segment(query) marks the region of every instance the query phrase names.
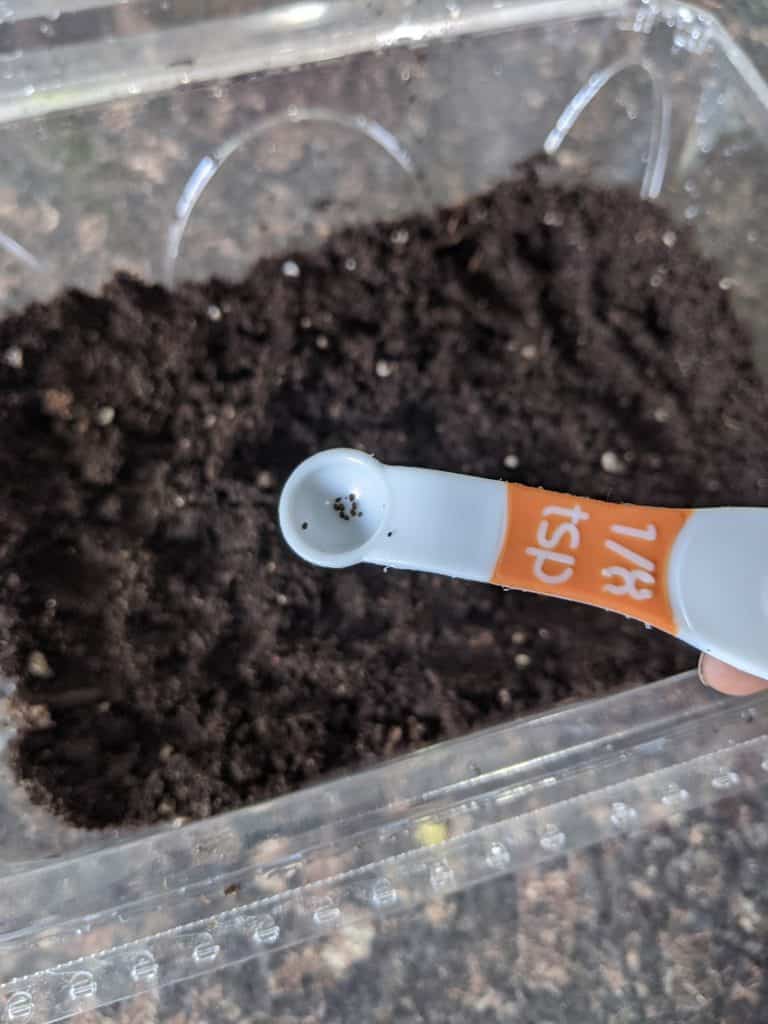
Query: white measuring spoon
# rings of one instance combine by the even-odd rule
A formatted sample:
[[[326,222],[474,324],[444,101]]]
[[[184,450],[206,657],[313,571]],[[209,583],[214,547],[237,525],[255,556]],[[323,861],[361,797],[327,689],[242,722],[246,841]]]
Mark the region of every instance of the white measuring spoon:
[[[624,614],[666,631],[740,669],[759,676],[768,677],[768,508],[667,509],[605,502],[499,481],[426,469],[386,465],[357,450],[339,448],[318,453],[297,466],[286,483],[279,504],[279,522],[286,541],[300,557],[321,567],[340,568],[364,562],[395,568],[425,571],[571,599]]]

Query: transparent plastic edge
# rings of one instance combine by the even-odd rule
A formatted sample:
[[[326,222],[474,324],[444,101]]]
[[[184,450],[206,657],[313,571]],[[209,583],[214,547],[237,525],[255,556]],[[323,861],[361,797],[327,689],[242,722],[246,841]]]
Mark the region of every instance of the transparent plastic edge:
[[[203,848],[211,861],[195,885],[173,885],[189,879],[165,878],[165,891],[82,916],[92,943],[103,927],[106,941],[118,918],[126,939],[74,958],[76,922],[57,922],[24,940],[39,942],[47,965],[27,976],[0,980],[0,1021],[51,1021],[293,945],[322,938],[354,922],[411,910],[435,897],[462,890],[617,835],[638,832],[729,795],[754,790],[768,778],[768,695],[748,702],[714,697],[690,674],[445,743],[391,763],[270,802],[81,858],[73,877],[73,861],[40,869],[90,884],[89,862],[98,856],[101,875],[112,860],[111,876],[120,877],[120,863],[130,864],[140,845],[167,864],[173,854]],[[259,843],[279,833],[287,840],[275,863],[258,859]],[[240,854],[227,862],[216,851],[236,834],[242,844]],[[173,925],[152,931],[152,913],[163,903]],[[443,771],[446,783],[427,792],[419,789],[427,778],[437,781]],[[231,907],[221,897],[234,886],[240,895]],[[23,886],[35,885],[34,871]]]
[[[705,9],[692,5],[685,5],[703,17],[709,20],[712,36],[731,66],[738,74],[764,112],[768,114],[768,82],[761,74],[749,56],[733,38],[718,18]]]
[[[460,9],[438,0],[423,0],[417,8],[390,1],[375,16],[354,0],[332,0],[328,2],[287,4],[228,18],[204,17],[188,24],[163,26],[135,35],[99,38],[81,44],[53,45],[32,51],[0,55],[0,65],[12,74],[0,83],[0,123],[85,107],[141,94],[166,91],[180,86],[263,71],[273,71],[398,45],[418,45],[472,34],[480,35],[530,24],[641,12],[644,23],[655,17],[673,17],[686,11],[708,26],[710,41],[716,44],[764,112],[768,112],[768,83],[715,15],[702,7],[672,0],[467,0]],[[87,13],[93,7],[121,9],[122,4],[79,2],[57,7],[59,15]],[[45,3],[22,9],[21,22],[45,17],[53,8]],[[3,24],[13,26],[17,18],[6,18]]]
[[[398,3],[390,3],[376,16],[354,0],[336,0],[311,4],[286,5],[231,18],[207,18],[191,24],[157,29],[140,35],[110,37],[108,46],[100,39],[81,44],[64,45],[15,54],[13,60],[0,56],[12,76],[0,85],[0,123],[95,105],[140,94],[162,92],[175,87],[257,72],[273,71],[399,45],[416,45],[566,18],[574,19],[625,12],[637,6],[635,0],[530,0],[524,3],[501,0],[468,0],[455,18],[441,0],[426,0],[409,9]],[[304,25],[292,25],[290,19],[296,7],[307,7]]]

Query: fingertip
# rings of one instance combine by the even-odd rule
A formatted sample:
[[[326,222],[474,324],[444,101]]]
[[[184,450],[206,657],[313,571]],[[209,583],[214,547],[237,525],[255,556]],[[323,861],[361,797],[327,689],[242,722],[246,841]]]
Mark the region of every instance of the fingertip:
[[[709,687],[711,686],[707,676],[707,663],[710,656],[701,651],[698,660],[697,667],[697,671],[700,681],[704,686]]]
[[[749,696],[760,692],[768,688],[768,681],[756,676],[737,669],[707,654],[702,654],[699,660],[698,672],[701,682],[706,686],[728,695],[737,696]]]

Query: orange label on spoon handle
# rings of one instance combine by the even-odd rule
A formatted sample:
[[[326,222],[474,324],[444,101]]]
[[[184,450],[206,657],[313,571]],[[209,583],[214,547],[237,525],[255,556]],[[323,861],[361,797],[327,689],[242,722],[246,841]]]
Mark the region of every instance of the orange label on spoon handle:
[[[517,484],[507,484],[507,521],[505,534],[491,582],[503,586],[562,597],[625,614],[673,634],[678,632],[668,593],[667,566],[673,544],[692,511],[686,510],[648,507],[586,499]]]

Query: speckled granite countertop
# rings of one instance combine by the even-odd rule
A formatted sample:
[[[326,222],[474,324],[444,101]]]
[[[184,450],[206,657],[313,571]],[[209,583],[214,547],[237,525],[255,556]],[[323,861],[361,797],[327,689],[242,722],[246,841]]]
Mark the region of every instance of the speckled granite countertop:
[[[734,39],[738,41],[764,76],[768,72],[768,5],[761,0],[731,0],[723,3],[718,0],[702,0],[699,6],[714,13],[728,30]]]

